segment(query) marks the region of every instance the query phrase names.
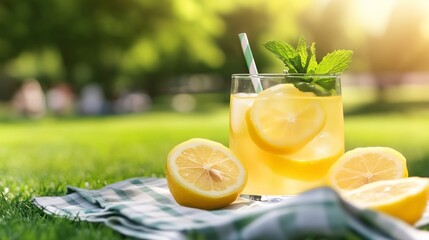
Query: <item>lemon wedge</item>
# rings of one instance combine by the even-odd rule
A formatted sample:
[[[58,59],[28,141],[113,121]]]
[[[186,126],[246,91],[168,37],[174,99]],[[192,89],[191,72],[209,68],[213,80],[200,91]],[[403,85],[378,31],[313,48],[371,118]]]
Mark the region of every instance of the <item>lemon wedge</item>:
[[[311,93],[302,93],[291,84],[279,84],[260,93],[256,98],[246,114],[246,119],[249,129],[250,136],[257,145],[266,151],[282,153],[289,153],[294,152],[300,149],[317,135],[323,128],[326,122],[327,116],[323,107],[319,100]]]
[[[429,180],[425,178],[413,177],[400,179],[379,181],[368,184],[354,190],[348,191],[342,193],[343,197],[356,205],[364,208],[368,208],[380,211],[403,220],[411,224],[413,224],[421,218],[425,210],[428,201],[429,185]]]
[[[347,152],[338,159],[330,168],[327,175],[329,184],[333,187],[340,190],[351,190],[366,184],[382,180],[389,180],[403,178],[408,176],[408,172],[405,157],[397,151],[388,147],[365,147],[353,149]]]
[[[203,209],[218,209],[227,206],[235,200],[244,188],[247,180],[247,173],[243,165],[231,152],[228,148],[219,143],[210,140],[195,138],[181,143],[176,146],[169,152],[165,168],[167,183],[173,197],[179,205]]]

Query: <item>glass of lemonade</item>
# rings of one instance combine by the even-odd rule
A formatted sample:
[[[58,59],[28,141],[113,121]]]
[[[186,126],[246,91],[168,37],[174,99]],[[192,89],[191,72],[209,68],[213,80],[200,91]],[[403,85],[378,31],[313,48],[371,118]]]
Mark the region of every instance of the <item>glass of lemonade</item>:
[[[248,182],[242,194],[262,196],[267,195],[295,195],[311,188],[323,185],[325,176],[329,168],[344,152],[344,127],[340,75],[332,74],[321,75],[301,74],[233,74],[230,103],[230,148],[237,158],[243,162],[248,172]],[[330,84],[332,90],[328,92],[318,92],[317,86],[311,84],[312,81],[325,84]],[[257,84],[262,87],[262,91],[258,90]],[[310,84],[301,84],[305,82]]]

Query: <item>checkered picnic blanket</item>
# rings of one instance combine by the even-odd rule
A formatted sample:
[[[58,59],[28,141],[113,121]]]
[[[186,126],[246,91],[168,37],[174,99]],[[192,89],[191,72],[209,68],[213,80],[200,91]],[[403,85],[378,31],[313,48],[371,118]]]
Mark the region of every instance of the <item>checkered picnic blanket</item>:
[[[134,178],[112,184],[98,190],[89,190],[72,187],[68,187],[66,196],[50,197],[37,197],[33,199],[34,204],[46,213],[81,221],[102,222],[113,229],[125,235],[142,239],[301,239],[307,237],[312,237],[368,239],[429,239],[429,232],[419,230],[401,221],[373,211],[360,209],[343,200],[336,192],[329,188],[323,187],[311,190],[295,197],[278,201],[263,202],[246,200],[239,198],[232,204],[224,209],[209,211],[185,207],[178,205],[171,196],[165,179],[155,178]],[[429,214],[419,224],[429,224]]]

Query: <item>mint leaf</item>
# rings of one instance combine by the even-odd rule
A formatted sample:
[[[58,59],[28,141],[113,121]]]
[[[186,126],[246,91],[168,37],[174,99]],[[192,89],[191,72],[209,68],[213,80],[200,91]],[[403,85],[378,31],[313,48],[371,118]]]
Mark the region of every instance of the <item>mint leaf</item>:
[[[291,83],[302,92],[312,92],[319,96],[329,96],[334,94],[335,93],[336,85],[335,87],[336,81],[336,77],[321,78],[310,76],[295,76],[291,75],[293,76],[288,77],[288,82]]]
[[[296,73],[298,72],[295,67],[292,63],[293,59],[295,56],[295,49],[290,45],[284,42],[280,41],[271,41],[264,44],[264,47],[270,51],[278,58],[283,61],[284,65],[287,67],[289,72]]]
[[[315,70],[316,75],[317,74],[339,73],[340,73],[344,71],[349,65],[351,62],[352,57],[353,53],[351,50],[336,50],[330,53],[329,53],[324,57]]]
[[[285,42],[281,41],[270,41],[264,44],[264,47],[274,54],[278,58],[283,61],[284,65],[286,66],[289,73],[306,73],[313,72],[317,66],[315,43],[313,42],[311,46],[307,46],[304,36],[300,36],[298,43],[296,48]]]
[[[309,73],[310,71],[314,71],[318,64],[316,59],[315,48],[315,43],[313,42],[311,46],[307,46],[304,36],[300,36],[297,46],[296,50],[296,54],[299,56],[300,62],[301,67],[299,72],[302,73]]]
[[[307,45],[304,37],[302,36],[300,36],[295,52],[296,58],[299,62],[295,63],[299,66],[299,71],[297,72],[306,72],[309,60],[309,55],[307,49]]]
[[[331,78],[320,78],[315,81],[315,85],[316,83],[319,87],[320,86],[326,90],[329,94],[326,95],[331,95],[335,93],[336,85],[336,77],[334,76]]]
[[[353,52],[349,50],[337,50],[330,53],[325,56],[320,63],[317,62],[316,57],[316,49],[314,41],[310,46],[308,46],[304,37],[300,35],[296,48],[282,41],[271,41],[264,44],[265,48],[272,52],[276,57],[282,60],[287,69],[288,73],[308,73],[304,77],[288,78],[289,82],[303,92],[312,92],[320,96],[332,95],[335,94],[336,88],[336,76],[328,77],[329,78],[324,77],[310,76],[313,74],[337,74],[342,72],[350,65]]]
[[[312,92],[318,96],[327,96],[332,95],[332,92],[327,90],[327,89],[322,86],[318,85],[316,81],[316,83],[302,82],[297,82],[293,85],[301,91],[304,92]]]
[[[305,72],[310,73],[314,73],[316,68],[317,68],[318,64],[316,59],[316,55],[315,42],[313,42],[310,47],[310,48],[307,49],[309,56],[310,56],[308,61],[308,65],[306,69],[307,71]]]

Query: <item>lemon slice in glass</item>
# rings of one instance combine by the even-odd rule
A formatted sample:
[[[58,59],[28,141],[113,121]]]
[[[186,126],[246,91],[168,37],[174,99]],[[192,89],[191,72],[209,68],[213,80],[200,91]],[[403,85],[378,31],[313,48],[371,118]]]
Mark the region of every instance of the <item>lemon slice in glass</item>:
[[[170,191],[174,198],[180,205],[203,209],[216,209],[224,207],[230,204],[236,199],[243,189],[247,180],[247,173],[243,165],[231,152],[228,148],[219,143],[210,140],[195,138],[179,144],[171,150],[168,156],[165,168],[166,177]]]
[[[281,153],[289,153],[294,152],[300,149],[317,135],[323,128],[326,122],[327,116],[323,107],[319,100],[311,93],[302,93],[291,84],[280,84],[261,92],[256,98],[246,114],[246,120],[249,128],[249,132],[253,140],[258,146],[267,151]]]

